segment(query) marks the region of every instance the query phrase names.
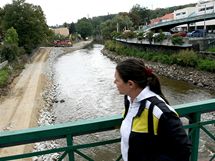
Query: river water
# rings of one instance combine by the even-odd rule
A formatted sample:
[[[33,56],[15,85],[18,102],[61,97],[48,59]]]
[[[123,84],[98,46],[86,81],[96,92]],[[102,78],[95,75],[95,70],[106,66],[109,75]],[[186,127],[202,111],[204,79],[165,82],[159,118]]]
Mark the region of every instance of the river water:
[[[123,109],[123,96],[118,94],[114,82],[114,74],[116,63],[104,56],[101,52],[104,46],[99,44],[95,44],[90,47],[69,53],[58,58],[54,66],[55,76],[55,82],[58,86],[57,90],[59,102],[54,105],[54,112],[56,116],[56,123],[60,123],[82,119],[94,118],[104,116],[109,116],[122,113]],[[164,77],[160,77],[162,86],[163,92],[169,101],[171,105],[193,102],[214,98],[215,94],[211,91],[199,88],[196,87],[182,81],[171,80]],[[95,160],[102,161],[110,161],[116,159],[120,153],[119,144],[110,146],[106,146],[99,149],[93,148],[89,151],[87,151]],[[98,140],[101,138],[114,137],[119,135],[119,131],[117,130],[113,132],[98,133],[94,135],[77,137],[74,140],[75,143],[81,143],[93,140]]]

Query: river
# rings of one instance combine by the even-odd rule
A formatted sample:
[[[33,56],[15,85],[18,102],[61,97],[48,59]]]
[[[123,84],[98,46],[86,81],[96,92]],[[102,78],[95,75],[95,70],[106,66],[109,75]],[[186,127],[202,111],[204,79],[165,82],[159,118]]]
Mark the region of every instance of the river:
[[[55,75],[54,79],[56,84],[58,85],[57,90],[58,100],[62,100],[56,103],[53,110],[56,116],[56,123],[60,123],[82,119],[94,118],[104,116],[109,116],[122,113],[123,109],[123,96],[119,94],[113,82],[114,80],[114,74],[116,63],[112,61],[101,53],[104,45],[95,44],[87,48],[75,51],[62,56],[58,58],[54,66]],[[215,97],[215,93],[211,91],[193,86],[185,82],[181,81],[172,80],[164,77],[160,77],[162,86],[163,92],[169,101],[171,105],[193,102],[214,98]],[[103,147],[98,150],[94,149],[94,148],[87,152],[91,154],[94,158],[99,158],[98,161],[107,161],[114,160],[120,152],[118,143],[117,145]],[[113,132],[98,133],[94,135],[88,136],[76,137],[74,141],[80,143],[91,140],[96,140],[102,137],[114,137],[120,133],[117,130],[114,135]]]

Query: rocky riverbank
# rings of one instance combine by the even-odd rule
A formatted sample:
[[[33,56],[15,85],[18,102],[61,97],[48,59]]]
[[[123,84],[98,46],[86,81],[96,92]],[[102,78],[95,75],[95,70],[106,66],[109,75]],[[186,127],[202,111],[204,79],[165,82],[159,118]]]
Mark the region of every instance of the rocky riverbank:
[[[42,94],[43,99],[44,101],[42,109],[39,112],[38,126],[45,126],[54,124],[56,117],[53,111],[53,108],[54,104],[59,102],[61,103],[65,101],[63,100],[57,100],[57,93],[56,88],[57,90],[58,85],[53,82],[54,78],[54,74],[53,67],[55,62],[58,57],[64,54],[83,48],[90,44],[93,41],[84,41],[76,44],[75,43],[73,47],[67,48],[52,48],[52,50],[47,61],[46,67],[44,73],[44,74],[47,78],[46,88],[44,90]],[[44,142],[36,143],[33,148],[33,151],[38,151],[50,149],[54,148],[59,147],[59,144],[55,141],[46,141]],[[34,156],[33,161],[44,161],[57,160],[57,159],[59,155],[58,153],[53,153],[55,154],[50,154],[42,156],[35,157]]]
[[[186,67],[182,67],[177,65],[170,65],[162,64],[157,62],[145,61],[145,64],[153,69],[153,71],[159,75],[165,76],[171,78],[171,79],[182,80],[195,85],[201,87],[212,90],[215,90],[215,73],[211,73],[197,70],[193,68]],[[130,57],[120,56],[115,54],[103,48],[102,53],[112,60],[116,62],[119,62],[125,59],[129,58]]]

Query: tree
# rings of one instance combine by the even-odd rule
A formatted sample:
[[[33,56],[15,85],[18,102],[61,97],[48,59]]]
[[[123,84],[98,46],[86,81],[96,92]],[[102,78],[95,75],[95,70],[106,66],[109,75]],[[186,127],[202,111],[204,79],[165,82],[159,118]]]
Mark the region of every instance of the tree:
[[[138,26],[143,25],[149,22],[150,18],[149,19],[150,15],[150,10],[146,8],[141,8],[140,5],[136,4],[137,5],[133,6],[129,13],[129,16],[134,24],[134,26],[137,30]]]
[[[4,43],[7,44],[13,44],[18,46],[18,42],[19,40],[18,35],[16,31],[12,26],[11,28],[7,30],[4,40]]]
[[[121,33],[124,29],[125,30],[131,29],[131,28],[133,24],[133,23],[130,18],[129,19],[128,13],[120,13],[114,17],[112,21],[113,21],[113,25],[115,26],[115,30],[117,26],[117,22],[119,26],[119,30]]]
[[[76,25],[77,32],[85,39],[87,37],[92,35],[93,27],[89,19],[85,18],[83,18],[79,20],[78,21]]]
[[[72,34],[76,33],[75,23],[72,22],[69,26],[69,33]]]
[[[150,42],[148,43],[152,44],[153,36],[154,32],[152,31],[150,31],[146,33],[146,39]]]
[[[0,8],[0,43],[2,41],[3,33],[3,27],[2,20],[3,14],[3,10],[4,9]]]
[[[25,3],[25,0],[13,0],[13,2],[14,3],[5,5],[4,9],[3,22],[3,26],[5,30],[10,29],[8,28],[14,27],[16,30],[19,36],[19,46],[20,46],[24,47],[27,52],[30,53],[32,49],[36,48],[38,45],[46,41],[47,39],[48,28],[44,14],[40,6],[36,6],[28,3]]]
[[[112,20],[108,20],[104,22],[100,25],[101,27],[101,33],[104,39],[112,39],[112,34],[115,30],[116,33],[116,24],[114,24]]]

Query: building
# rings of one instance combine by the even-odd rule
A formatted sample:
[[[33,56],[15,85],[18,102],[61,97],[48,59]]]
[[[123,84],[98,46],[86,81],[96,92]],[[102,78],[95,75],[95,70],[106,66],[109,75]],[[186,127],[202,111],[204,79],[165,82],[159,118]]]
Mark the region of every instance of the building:
[[[169,13],[161,17],[153,19],[150,21],[150,25],[156,24],[162,22],[170,21],[174,19],[174,14],[173,13]]]
[[[179,19],[189,17],[202,15],[207,14],[215,13],[215,0],[200,0],[196,5],[195,7],[189,7],[182,9],[174,11],[174,19]],[[190,28],[195,29],[205,29],[209,32],[215,32],[215,20],[206,20],[208,21],[203,21],[190,24]],[[188,26],[185,24],[186,25],[181,25],[176,27],[177,30],[182,31],[186,31],[188,30]]]
[[[55,34],[59,34],[67,37],[68,35],[69,37],[69,29],[64,27],[65,28],[61,27],[63,28],[55,28],[51,30],[53,30]]]

